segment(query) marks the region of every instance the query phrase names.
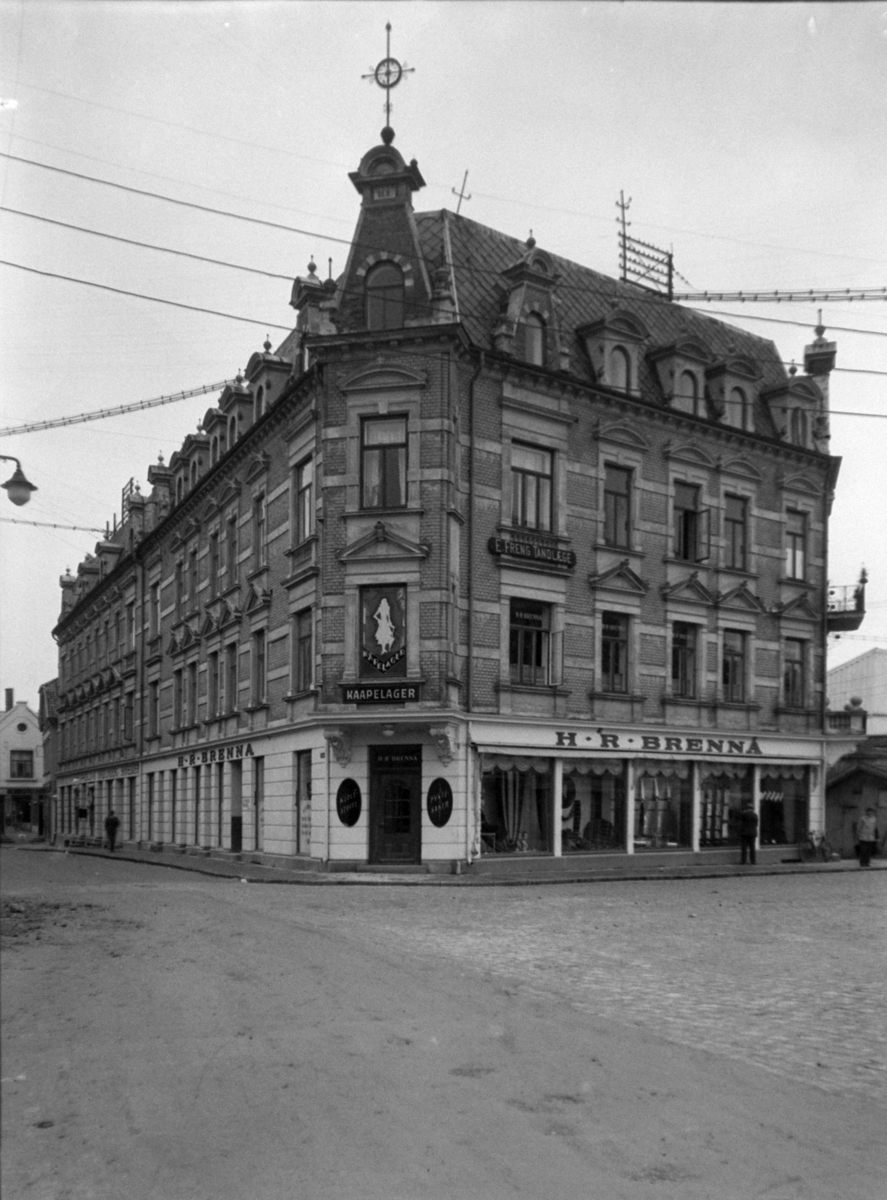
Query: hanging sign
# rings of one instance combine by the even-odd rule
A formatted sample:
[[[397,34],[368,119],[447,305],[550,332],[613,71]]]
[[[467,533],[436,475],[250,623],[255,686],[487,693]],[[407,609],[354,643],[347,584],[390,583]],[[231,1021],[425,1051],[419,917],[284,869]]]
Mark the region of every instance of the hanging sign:
[[[362,677],[401,677],[406,675],[406,590],[403,584],[361,588],[361,664],[360,669]]]

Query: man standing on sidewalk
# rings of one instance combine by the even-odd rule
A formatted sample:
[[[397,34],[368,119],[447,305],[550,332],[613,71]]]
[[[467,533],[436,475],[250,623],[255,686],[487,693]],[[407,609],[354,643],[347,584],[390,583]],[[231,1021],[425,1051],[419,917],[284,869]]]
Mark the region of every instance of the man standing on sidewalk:
[[[759,822],[759,818],[750,799],[744,805],[739,817],[739,834],[741,850],[741,864],[745,865],[747,861],[752,865],[756,865],[756,845]]]
[[[857,824],[857,838],[860,867],[869,867],[873,854],[877,851],[878,835],[876,810],[870,806]]]
[[[107,836],[109,849],[113,853],[115,850],[117,833],[120,822],[113,809],[109,811],[105,821],[105,831]]]

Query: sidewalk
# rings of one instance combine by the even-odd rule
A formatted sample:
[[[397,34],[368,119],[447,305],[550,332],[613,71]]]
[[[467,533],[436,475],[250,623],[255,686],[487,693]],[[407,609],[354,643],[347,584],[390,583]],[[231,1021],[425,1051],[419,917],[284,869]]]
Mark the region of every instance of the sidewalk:
[[[347,871],[306,860],[305,865],[271,865],[251,860],[251,854],[221,856],[190,848],[186,850],[122,848],[113,854],[98,846],[54,846],[37,842],[10,847],[22,851],[57,853],[114,859],[226,878],[245,883],[321,886],[363,885],[458,887],[486,887],[576,883],[594,883],[772,875],[827,874],[861,871],[856,860],[846,859],[828,863],[772,862],[751,867],[738,864],[654,865],[639,858],[631,862],[600,857],[578,858],[541,858],[509,863],[508,872],[476,872],[460,863],[460,873],[439,873],[422,866],[392,870],[369,867]],[[875,860],[871,869],[887,869],[887,860]]]

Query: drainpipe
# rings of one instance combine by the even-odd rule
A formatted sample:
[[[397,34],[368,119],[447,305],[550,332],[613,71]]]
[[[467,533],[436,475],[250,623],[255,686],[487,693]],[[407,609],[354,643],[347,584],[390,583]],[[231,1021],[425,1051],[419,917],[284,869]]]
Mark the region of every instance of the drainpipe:
[[[469,467],[468,561],[468,652],[466,668],[466,711],[470,715],[473,703],[473,627],[474,605],[474,576],[475,518],[474,508],[475,490],[475,473],[474,469],[475,449],[475,387],[485,365],[484,353],[481,349],[477,367],[472,376],[469,385],[469,442],[470,446]]]

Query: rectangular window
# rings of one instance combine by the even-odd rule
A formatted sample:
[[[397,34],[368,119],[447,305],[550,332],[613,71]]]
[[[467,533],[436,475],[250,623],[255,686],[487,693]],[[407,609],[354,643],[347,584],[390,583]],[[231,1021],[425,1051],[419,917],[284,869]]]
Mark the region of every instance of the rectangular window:
[[[12,779],[34,779],[34,752],[29,750],[10,750],[10,757],[9,774]]]
[[[686,623],[677,622],[673,624],[672,637],[672,695],[679,698],[694,698],[696,694],[696,657],[697,627]]]
[[[218,596],[220,585],[220,541],[218,531],[213,531],[210,535],[209,539],[208,562],[208,595],[211,600]]]
[[[294,505],[293,516],[294,546],[301,543],[314,533],[314,507],[313,490],[314,473],[313,460],[308,458],[294,468],[293,477],[293,487]]]
[[[407,419],[403,417],[365,419],[362,423],[361,444],[362,506],[366,508],[382,508],[403,507],[407,501],[406,475],[407,469]]]
[[[783,679],[784,687],[784,702],[787,707],[803,708],[806,700],[805,673],[805,644],[803,640],[789,638],[785,642]]]
[[[631,470],[607,464],[605,468],[604,493],[604,545],[618,547],[630,547],[630,526]]]
[[[253,500],[252,519],[252,535],[253,539],[252,554],[252,570],[258,570],[266,564],[266,506],[264,494],[260,494]]]
[[[699,509],[700,491],[699,486],[678,482],[675,486],[674,511],[674,554],[676,558],[693,562],[704,561],[709,555],[709,535],[710,511]]]
[[[126,693],[124,704],[123,719],[123,734],[125,742],[130,743],[134,741],[134,693],[130,691]]]
[[[220,657],[218,650],[209,654],[207,658],[207,711],[206,715],[208,720],[214,719],[218,715],[219,709]]]
[[[550,683],[550,607],[546,604],[534,601],[513,599],[510,603],[510,639],[509,648],[510,678],[512,683],[533,686],[544,686]]]
[[[553,454],[549,451],[514,443],[511,448],[512,498],[512,525],[542,531],[550,531],[552,527],[552,500]]]
[[[185,725],[184,712],[184,678],[182,669],[177,669],[173,675],[174,692],[173,715],[174,728],[181,728]]]
[[[225,707],[228,712],[236,712],[238,705],[238,647],[236,643],[231,643],[226,648],[225,683]]]
[[[159,636],[161,632],[161,593],[160,582],[152,584],[150,588],[149,607],[149,637],[154,638]]]
[[[723,700],[730,702],[743,702],[745,698],[745,671],[746,641],[745,634],[740,631],[726,630],[723,637],[722,690]]]
[[[806,515],[798,511],[789,510],[786,515],[786,578],[802,580],[805,578],[806,560]]]
[[[198,664],[193,662],[188,665],[187,674],[187,720],[189,725],[193,725],[197,723],[198,717]]]
[[[602,616],[601,661],[601,690],[605,692],[626,693],[628,689],[628,651],[629,617],[623,614],[605,611]]]
[[[135,651],[135,634],[136,630],[135,623],[135,603],[132,601],[127,603],[126,608],[126,642],[127,652]]]
[[[295,752],[295,792],[296,808],[295,849],[296,853],[307,853],[310,847],[311,770],[311,750]]]
[[[198,605],[198,584],[199,580],[198,567],[198,553],[196,547],[190,551],[188,569],[188,591],[189,607],[190,611],[195,611]]]
[[[238,582],[238,534],[237,515],[235,514],[229,517],[226,523],[226,583],[228,588],[234,587]]]
[[[745,570],[747,561],[747,502],[744,498],[728,495],[725,499],[724,528],[725,552],[725,565],[729,568]]]
[[[296,694],[306,691],[311,688],[313,681],[312,626],[312,609],[305,609],[293,616],[293,645],[292,690]]]
[[[184,602],[185,598],[184,583],[184,563],[180,560],[175,563],[174,580],[174,598],[176,619],[181,619],[184,612]]]
[[[266,637],[264,629],[254,633],[252,637],[252,702],[255,706],[265,702],[266,694]]]
[[[160,687],[159,680],[149,682],[148,709],[148,737],[154,737],[159,735],[160,729],[159,707]]]

